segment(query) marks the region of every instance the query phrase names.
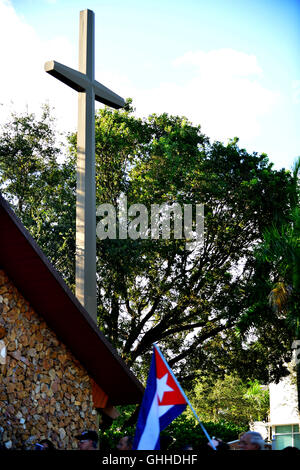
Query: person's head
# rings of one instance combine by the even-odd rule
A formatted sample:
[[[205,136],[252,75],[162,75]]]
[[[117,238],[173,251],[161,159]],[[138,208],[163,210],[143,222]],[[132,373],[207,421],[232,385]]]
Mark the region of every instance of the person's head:
[[[55,450],[54,444],[48,439],[44,439],[39,442],[39,443],[43,448],[40,450],[51,451]]]
[[[239,446],[241,450],[264,450],[264,447],[265,443],[260,433],[252,431],[249,431],[241,435],[239,443]]]
[[[295,453],[299,453],[300,451],[300,449],[292,446],[288,446],[283,449],[281,450],[283,451]]]
[[[133,437],[131,436],[123,436],[119,441],[116,446],[116,449],[120,451],[121,450],[131,450],[133,445]]]
[[[192,444],[185,444],[182,448],[183,451],[193,450],[193,448]]]
[[[78,444],[79,450],[95,450],[97,447],[98,440],[98,436],[97,432],[93,431],[83,431],[82,433],[74,437],[79,441]]]

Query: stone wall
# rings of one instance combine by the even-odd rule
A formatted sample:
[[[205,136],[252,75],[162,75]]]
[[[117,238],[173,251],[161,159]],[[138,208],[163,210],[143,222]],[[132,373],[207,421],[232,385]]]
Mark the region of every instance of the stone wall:
[[[57,448],[64,449],[77,448],[77,442],[73,436],[85,429],[96,429],[96,420],[97,414],[93,406],[91,381],[86,371],[43,320],[32,308],[10,281],[2,270],[0,270],[0,340],[2,345],[0,385],[0,426],[4,431],[2,440],[15,448],[21,448],[32,449],[37,441],[44,438],[50,439]]]

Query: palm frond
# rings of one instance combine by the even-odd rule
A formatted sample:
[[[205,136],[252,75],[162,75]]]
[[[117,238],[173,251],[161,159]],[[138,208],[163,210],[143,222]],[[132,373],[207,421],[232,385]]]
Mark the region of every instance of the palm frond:
[[[292,286],[287,286],[283,281],[279,281],[281,282],[276,283],[275,287],[272,289],[268,297],[269,304],[273,309],[276,313],[284,314],[287,312],[288,306],[288,302],[291,295],[292,290]]]

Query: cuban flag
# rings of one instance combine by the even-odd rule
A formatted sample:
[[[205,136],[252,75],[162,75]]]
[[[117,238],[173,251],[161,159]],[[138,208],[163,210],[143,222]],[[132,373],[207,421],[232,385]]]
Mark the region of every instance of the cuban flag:
[[[177,417],[184,411],[187,405],[187,401],[184,394],[175,377],[158,347],[154,344],[153,353],[146,389],[143,398],[137,424],[133,447],[134,450],[160,450],[160,432],[164,429]]]

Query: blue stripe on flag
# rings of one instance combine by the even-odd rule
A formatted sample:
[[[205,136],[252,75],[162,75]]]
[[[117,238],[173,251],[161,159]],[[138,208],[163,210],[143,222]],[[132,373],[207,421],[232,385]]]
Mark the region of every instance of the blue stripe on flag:
[[[159,418],[160,424],[160,429],[162,430],[164,429],[176,418],[185,410],[187,405],[185,404],[181,404],[179,405],[175,405],[171,407],[172,408]]]
[[[154,399],[156,395],[156,370],[155,355],[153,354],[145,392],[143,398],[138,419],[135,435],[133,447],[134,450],[137,449],[139,442],[141,438],[146,425],[147,419]],[[159,446],[159,438],[158,443],[156,442]]]

